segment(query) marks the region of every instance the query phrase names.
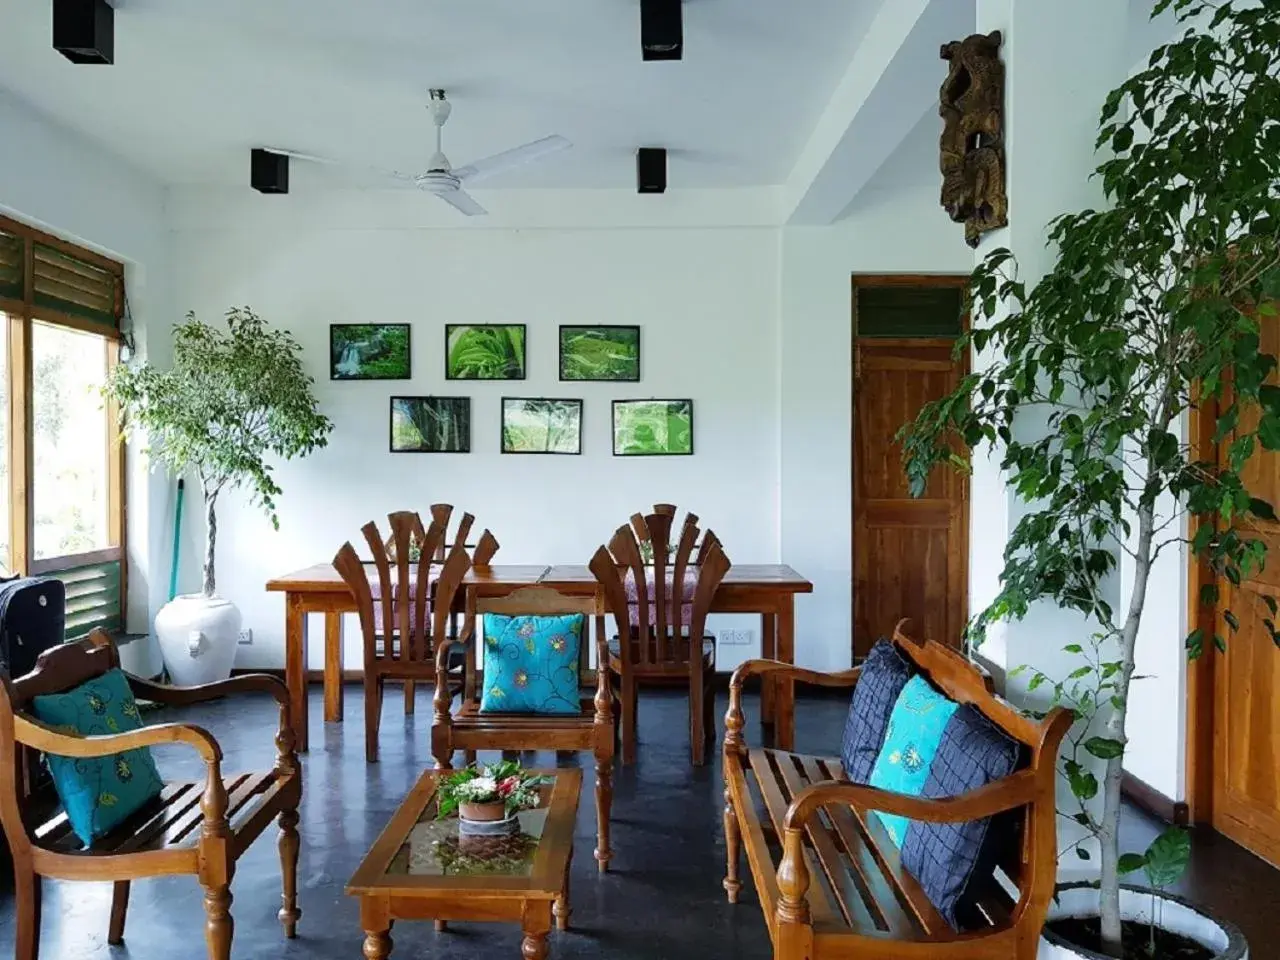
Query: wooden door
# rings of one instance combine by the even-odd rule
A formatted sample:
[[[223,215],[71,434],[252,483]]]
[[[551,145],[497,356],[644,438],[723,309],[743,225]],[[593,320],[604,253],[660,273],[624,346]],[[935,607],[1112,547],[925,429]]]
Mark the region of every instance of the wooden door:
[[[1218,578],[1220,610],[1230,609],[1239,620],[1239,630],[1227,637],[1227,653],[1218,657],[1210,649],[1205,656],[1215,656],[1214,675],[1213,825],[1216,829],[1275,864],[1280,864],[1280,654],[1262,620],[1271,616],[1262,598],[1266,594],[1280,598],[1280,524],[1253,519],[1252,534],[1266,540],[1270,553],[1264,570],[1235,586],[1225,578]],[[1247,489],[1280,509],[1280,454],[1259,449],[1241,473]],[[1280,324],[1273,318],[1264,318],[1261,349],[1273,355],[1280,354]],[[1219,452],[1224,456],[1229,437]]]
[[[911,617],[919,635],[955,646],[959,644],[967,617],[968,478],[948,468],[936,470],[922,499],[911,498],[896,436],[902,426],[912,421],[925,403],[950,393],[967,371],[967,361],[952,359],[962,322],[959,308],[964,277],[891,280],[887,278],[855,278],[854,407],[853,442],[853,649],[855,657],[864,655],[878,638],[890,635],[899,618]],[[899,332],[922,334],[914,336],[888,336]]]

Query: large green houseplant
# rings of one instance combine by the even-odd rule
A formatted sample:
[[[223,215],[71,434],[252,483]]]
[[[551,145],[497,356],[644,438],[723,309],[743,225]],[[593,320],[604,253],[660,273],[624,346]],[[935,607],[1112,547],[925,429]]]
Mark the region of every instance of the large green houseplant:
[[[156,618],[168,672],[180,683],[224,675],[231,669],[240,616],[229,602],[216,596],[215,556],[217,533],[216,505],[222,493],[239,487],[264,508],[277,529],[276,500],[281,491],[272,474],[271,459],[300,457],[326,445],[333,424],[318,411],[311,378],[304,370],[299,343],[286,331],[272,330],[248,307],[229,310],[225,329],[197,320],[193,313],[175,327],[173,365],[165,371],[147,363],[117,366],[107,386],[107,394],[119,404],[127,431],[145,434],[151,461],[179,478],[193,473],[201,486],[206,524],[201,595],[175,599]],[[166,643],[165,622],[172,620],[174,640]],[[209,618],[215,613],[221,618],[214,629]],[[229,646],[221,634],[231,633]]]
[[[1058,678],[1033,670],[1028,685],[1075,709],[1080,718],[1063,766],[1076,802],[1067,814],[1099,843],[1101,947],[1108,955],[1121,956],[1121,877],[1144,868],[1157,876],[1186,852],[1181,836],[1170,835],[1148,853],[1121,853],[1121,780],[1137,641],[1154,560],[1184,544],[1234,584],[1261,568],[1267,548],[1255,524],[1275,520],[1273,507],[1247,488],[1243,468],[1259,449],[1280,450],[1280,398],[1275,357],[1260,347],[1260,329],[1276,323],[1280,294],[1280,85],[1280,1],[1158,0],[1155,15],[1172,11],[1187,27],[1181,38],[1154,51],[1147,66],[1110,95],[1101,113],[1099,178],[1106,207],[1058,217],[1047,237],[1058,257],[1049,274],[1027,289],[1008,250],[992,251],[972,275],[973,324],[961,347],[991,359],[903,431],[904,460],[913,491],[919,496],[932,469],[944,462],[967,469],[968,448],[997,457],[1025,509],[1008,539],[999,594],[970,626],[973,642],[995,621],[1021,618],[1037,603],[1050,602],[1082,614],[1090,624],[1064,652],[1079,658],[1079,668]],[[1191,658],[1226,649],[1244,617],[1260,618],[1279,644],[1275,599],[1263,596],[1255,609],[1217,609],[1222,627],[1212,636],[1195,629],[1184,641]],[[1187,437],[1187,417],[1206,398],[1217,406],[1222,458],[1202,459]],[[1107,601],[1121,554],[1130,558],[1134,582],[1123,610]],[[1207,585],[1200,600],[1216,605],[1217,587]]]

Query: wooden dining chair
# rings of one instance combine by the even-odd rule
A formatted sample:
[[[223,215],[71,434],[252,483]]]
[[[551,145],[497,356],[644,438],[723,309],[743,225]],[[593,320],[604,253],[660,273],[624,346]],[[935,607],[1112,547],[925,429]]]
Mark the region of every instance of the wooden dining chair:
[[[584,618],[579,650],[579,679],[588,674],[590,625],[598,609],[595,597],[568,597],[549,587],[524,587],[502,597],[479,597],[469,608],[462,635],[456,642],[466,646],[466,680],[460,703],[455,710],[443,684],[449,659],[447,648],[442,644],[437,655],[437,688],[434,703],[435,716],[432,731],[432,751],[439,769],[451,769],[454,752],[462,749],[471,763],[477,750],[523,751],[528,750],[591,752],[595,759],[598,839],[595,855],[599,870],[606,871],[612,855],[609,832],[615,735],[606,643],[601,635],[596,638],[598,664],[595,695],[581,698],[578,712],[561,714],[513,713],[486,713],[481,711],[482,691],[475,658],[476,621],[487,612],[509,616],[555,616],[579,614]]]
[[[652,566],[644,564],[634,524],[619,528],[605,550],[598,551],[590,566],[617,626],[617,634],[608,646],[609,665],[619,700],[623,764],[634,763],[636,753],[639,685],[687,683],[689,690],[691,754],[694,765],[705,764],[708,745],[714,741],[714,691],[715,641],[705,633],[705,620],[715,593],[731,565],[717,537],[710,531],[704,536],[700,562],[690,563],[699,534],[696,522],[684,524],[669,567],[667,557],[672,514],[657,512],[641,519],[654,545]]]
[[[435,538],[432,559],[434,563],[443,564],[447,551],[461,547],[470,551],[472,566],[484,568],[489,566],[500,545],[489,529],[484,530],[474,546],[467,543],[475,522],[475,516],[465,511],[453,533],[451,545],[448,529],[454,510],[453,504],[437,503],[430,506],[431,524],[439,526],[440,536]],[[460,621],[465,613],[465,595],[459,592],[449,613],[448,636],[456,639]],[[403,680],[406,715],[415,713],[416,680]],[[429,609],[433,610],[434,598],[433,594],[429,599]]]
[[[378,594],[375,598],[368,570],[349,541],[342,546],[332,564],[348,585],[356,601],[363,641],[366,761],[377,762],[379,730],[385,680],[409,681],[435,679],[435,648],[438,640],[445,637],[454,595],[470,564],[465,549],[456,546],[443,564],[434,585],[436,603],[428,604],[436,542],[444,533],[435,521],[425,531],[416,513],[400,512],[389,515],[394,551],[394,572],[376,524],[371,522],[361,528],[373,557]],[[410,563],[409,543],[418,530],[423,545],[416,563]],[[406,699],[406,713],[412,712],[410,702]]]
[[[183,688],[160,685],[124,674],[133,695],[167,705],[190,705],[237,693],[268,693],[280,704],[276,763],[268,773],[224,775],[221,747],[207,729],[183,723],[162,723],[112,735],[86,737],[47,726],[29,712],[36,696],[67,692],[120,666],[117,648],[104,632],[96,631],[83,643],[67,643],[42,653],[33,671],[16,680],[0,679],[0,816],[12,855],[16,896],[15,960],[39,960],[42,879],[108,881],[114,884],[107,943],[116,947],[123,943],[131,880],[156,876],[191,874],[204,887],[206,949],[209,960],[229,960],[233,934],[231,882],[237,860],[274,820],[278,820],[283,889],[280,917],[286,937],[293,939],[301,912],[297,907],[298,813],[302,783],[284,683],[266,675],[247,675],[199,687]],[[30,794],[24,787],[28,756],[34,752],[77,758],[102,758],[138,748],[181,743],[195,750],[206,764],[203,781],[165,783],[159,795],[87,847],[77,838],[50,782]]]

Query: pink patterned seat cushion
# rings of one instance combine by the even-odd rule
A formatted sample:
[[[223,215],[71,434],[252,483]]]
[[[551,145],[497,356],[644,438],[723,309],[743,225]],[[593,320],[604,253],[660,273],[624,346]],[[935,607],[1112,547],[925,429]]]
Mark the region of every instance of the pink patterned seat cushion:
[[[697,567],[687,567],[684,573],[681,612],[681,625],[687,629],[692,617],[693,606],[692,601],[696,588],[698,577]],[[634,627],[639,624],[639,605],[636,578],[632,572],[628,570],[624,583],[629,605],[629,619]],[[654,597],[655,571],[649,566],[646,570],[646,589],[649,600],[649,625],[656,624],[657,604]],[[674,593],[674,569],[668,568],[665,572],[665,592],[668,598]],[[668,600],[666,621],[670,624],[674,619],[673,603]]]

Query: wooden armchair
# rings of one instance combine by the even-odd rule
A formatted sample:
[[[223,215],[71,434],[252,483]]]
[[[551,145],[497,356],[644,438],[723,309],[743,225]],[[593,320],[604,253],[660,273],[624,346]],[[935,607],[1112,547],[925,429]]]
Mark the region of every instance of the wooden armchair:
[[[451,769],[453,752],[462,749],[471,763],[477,750],[545,750],[591,752],[595,758],[598,841],[595,856],[600,871],[606,871],[612,855],[609,830],[615,733],[609,678],[608,655],[603,636],[596,637],[598,667],[595,696],[582,698],[579,713],[563,715],[481,713],[474,645],[476,615],[491,613],[513,616],[553,616],[582,613],[584,622],[580,648],[579,677],[588,671],[590,622],[598,610],[595,597],[567,597],[548,587],[524,587],[504,597],[480,597],[468,614],[462,637],[457,642],[466,645],[466,682],[458,711],[451,712],[451,699],[445,685],[449,651],[446,644],[441,644],[437,656],[437,684],[434,705],[435,717],[432,732],[432,751],[439,769]],[[606,561],[609,555],[601,549]]]
[[[641,519],[654,546],[652,567],[645,565],[633,525],[618,528],[607,549],[599,551],[590,564],[617,625],[617,635],[608,646],[608,662],[620,702],[623,764],[634,763],[637,743],[638,685],[645,683],[687,683],[689,688],[691,754],[694,765],[705,764],[708,745],[714,741],[714,683],[715,642],[705,634],[705,620],[715,593],[731,565],[715,535],[709,530],[703,540],[700,562],[690,563],[699,532],[695,519],[685,522],[668,574],[668,545],[672,515],[661,511]]]
[[[267,773],[224,775],[220,745],[206,729],[190,724],[164,723],[112,736],[83,736],[58,732],[25,712],[35,696],[69,690],[120,665],[117,649],[105,633],[96,630],[87,644],[67,644],[42,653],[33,671],[16,680],[0,679],[0,764],[13,774],[0,779],[0,816],[14,860],[16,902],[16,960],[38,960],[42,878],[114,882],[108,944],[122,944],[131,880],[160,875],[193,874],[205,890],[207,952],[211,960],[229,960],[233,933],[230,886],[237,860],[275,818],[280,826],[279,850],[283,876],[283,904],[279,914],[286,936],[293,939],[301,912],[297,907],[298,813],[302,787],[284,683],[268,676],[252,675],[194,688],[167,687],[126,675],[134,695],[170,705],[188,705],[242,692],[267,692],[280,704],[276,767]],[[204,782],[167,782],[160,796],[86,849],[77,838],[51,789],[24,796],[20,788],[29,750],[71,757],[103,757],[134,748],[182,742],[197,751],[207,767]]]
[[[377,575],[378,597],[374,594],[367,569],[350,543],[343,544],[332,563],[351,589],[356,602],[363,640],[366,761],[376,763],[384,686],[387,679],[409,682],[435,679],[435,643],[444,638],[457,587],[470,565],[464,547],[454,547],[435,581],[435,600],[428,604],[436,545],[443,536],[443,528],[435,522],[424,531],[416,512],[398,512],[390,515],[395,571],[376,525],[372,521],[361,528],[372,554]],[[416,536],[421,546],[418,560],[411,564],[409,545]],[[412,698],[406,696],[406,713],[411,712]]]

